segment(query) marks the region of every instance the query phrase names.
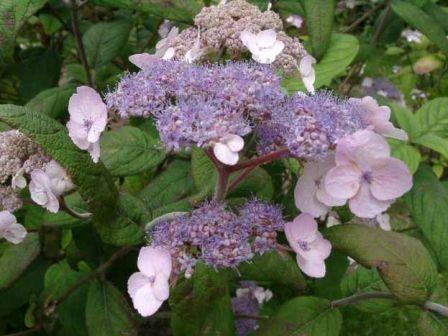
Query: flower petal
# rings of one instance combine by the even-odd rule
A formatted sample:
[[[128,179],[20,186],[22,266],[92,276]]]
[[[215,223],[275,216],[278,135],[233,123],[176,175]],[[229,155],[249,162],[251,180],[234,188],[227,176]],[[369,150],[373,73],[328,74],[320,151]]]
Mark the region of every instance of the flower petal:
[[[20,224],[12,224],[6,232],[5,231],[4,237],[5,239],[14,244],[18,244],[22,242],[25,238],[27,234],[25,227]]]
[[[168,250],[164,248],[160,247],[149,247],[151,246],[141,248],[138,258],[137,265],[140,271],[148,277],[157,276],[159,273],[163,275],[167,278],[170,276],[172,267],[171,256]]]
[[[230,150],[234,152],[238,152],[242,150],[244,147],[244,139],[240,136],[232,134],[230,134],[225,136],[220,139],[220,142],[226,144]]]
[[[308,213],[315,217],[319,217],[326,214],[330,208],[324,204],[316,197],[317,186],[312,176],[311,176],[305,172],[298,180],[295,189],[294,193],[295,203],[296,207],[303,212]]]
[[[299,268],[307,275],[311,277],[317,278],[321,278],[325,276],[326,270],[326,268],[324,260],[319,260],[313,261],[307,260],[303,258],[299,255],[297,255],[296,258]]]
[[[155,62],[161,61],[160,60],[160,59],[154,55],[151,55],[147,53],[142,53],[140,54],[136,54],[129,56],[129,61],[138,67],[138,68],[143,69],[149,66]]]
[[[277,33],[272,29],[268,29],[266,30],[260,31],[256,36],[256,40],[259,47],[262,48],[272,48],[274,44],[276,41]]]
[[[355,165],[345,164],[344,165],[340,165],[333,168],[328,172],[325,178],[325,183],[324,187],[327,193],[331,196],[338,199],[348,199],[354,196],[358,192],[360,184],[360,180],[362,173]]]
[[[90,144],[88,149],[87,149],[94,163],[98,163],[99,162],[100,154],[100,144],[98,140],[97,142],[93,143]]]
[[[240,38],[242,42],[248,49],[251,53],[258,50],[256,39],[256,35],[248,31],[244,31],[240,33]]]
[[[153,289],[149,283],[142,287],[135,292],[133,299],[133,304],[135,308],[139,313],[141,315],[145,317],[153,315],[162,305],[163,301],[159,300],[154,296]]]
[[[378,159],[372,167],[372,180],[370,190],[374,197],[380,200],[391,200],[400,197],[412,188],[412,177],[406,164],[395,158],[385,158],[383,159]]]
[[[316,192],[315,196],[318,201],[329,207],[336,206],[341,206],[345,204],[346,203],[346,199],[340,198],[336,198],[332,196],[327,192],[325,188],[324,179],[322,179],[322,181],[318,187],[316,191]]]
[[[298,246],[298,241],[312,242],[316,238],[317,228],[317,223],[311,215],[306,213],[302,213],[293,220],[293,222],[289,222],[285,224],[284,231],[289,244],[294,251],[301,251]]]
[[[161,275],[156,276],[155,281],[153,285],[153,293],[155,297],[159,300],[164,301],[168,299],[169,295],[169,285],[168,278],[166,278],[163,274],[159,274]]]
[[[238,153],[233,152],[227,145],[219,142],[214,144],[213,150],[214,154],[219,161],[227,165],[234,165],[238,162],[239,158],[239,157]]]
[[[149,278],[142,273],[140,272],[136,272],[131,275],[128,280],[127,286],[128,288],[128,292],[131,298],[133,299],[137,291],[144,286],[150,284]]]
[[[369,186],[367,183],[362,183],[357,195],[349,200],[349,207],[352,213],[359,217],[364,218],[373,218],[379,214],[385,211],[390,205],[393,201],[382,201],[377,199],[371,194]]]

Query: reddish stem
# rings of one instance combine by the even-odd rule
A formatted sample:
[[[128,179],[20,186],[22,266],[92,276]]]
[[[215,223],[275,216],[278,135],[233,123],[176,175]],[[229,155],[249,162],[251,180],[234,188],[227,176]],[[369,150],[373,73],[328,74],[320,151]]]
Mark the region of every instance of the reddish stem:
[[[268,163],[274,160],[284,156],[288,154],[290,149],[286,148],[282,148],[278,150],[246,161],[238,164],[234,166],[228,166],[228,170],[231,172],[237,171],[243,169],[250,167],[255,167],[264,164]]]

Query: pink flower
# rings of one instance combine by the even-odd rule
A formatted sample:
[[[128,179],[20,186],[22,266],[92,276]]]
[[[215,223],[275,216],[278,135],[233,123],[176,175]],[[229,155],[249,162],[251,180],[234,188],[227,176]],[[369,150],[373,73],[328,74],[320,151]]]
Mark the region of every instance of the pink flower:
[[[31,195],[31,199],[39,205],[45,208],[49,211],[56,214],[59,210],[59,203],[58,196],[53,191],[50,177],[43,171],[39,169],[35,169],[31,174],[31,181],[29,185],[29,190]]]
[[[107,122],[107,107],[103,102],[100,95],[94,90],[86,86],[77,87],[77,92],[69,99],[69,107],[70,119],[67,125],[69,131],[69,135],[74,143],[81,149],[89,152],[94,162],[98,162],[100,155],[100,147],[99,142],[101,133],[105,130]]]
[[[213,146],[213,150],[214,154],[219,161],[227,165],[234,165],[238,162],[239,158],[239,151],[243,150],[244,144],[244,139],[238,135],[230,134],[223,137],[217,142]]]
[[[17,223],[16,217],[8,211],[0,211],[0,238],[3,238],[14,244],[18,244],[23,241],[27,234],[26,229],[22,225]]]
[[[293,222],[290,222],[285,225],[285,235],[291,247],[297,254],[296,256],[298,265],[303,272],[309,276],[318,278],[325,277],[326,269],[324,260],[330,255],[331,249],[331,245],[329,241],[324,238],[318,230],[318,226],[312,215],[305,213],[303,213],[295,218]]]
[[[169,251],[161,247],[143,247],[140,251],[137,264],[140,271],[132,274],[128,281],[128,292],[133,302],[135,309],[143,316],[149,316],[155,313],[169,296],[169,279],[172,267],[171,258]]]
[[[384,138],[370,130],[362,130],[340,140],[336,149],[336,166],[327,173],[325,180],[325,189],[332,197],[348,199],[350,210],[359,217],[368,218],[373,218],[387,209],[393,201],[411,189],[412,185],[412,177],[407,167],[402,161],[390,157],[390,149]]]
[[[314,94],[315,91],[314,86],[315,78],[316,80],[314,65],[316,63],[316,59],[310,55],[305,55],[300,61],[299,67],[298,68],[302,78],[302,82],[303,82],[306,88],[310,93]]]
[[[345,204],[346,200],[342,199],[338,199],[333,197],[327,193],[324,187],[324,176],[329,170],[335,166],[334,155],[330,155],[321,162],[311,162],[305,165],[304,172],[297,181],[294,194],[296,207],[303,212],[309,213],[314,217],[319,217],[325,215],[329,210],[331,206],[339,206]]]
[[[61,166],[55,160],[51,160],[45,167],[45,174],[49,177],[50,181],[51,188],[53,192],[57,197],[73,189],[74,185],[67,173],[65,169]]]
[[[402,130],[397,128],[389,121],[391,113],[390,107],[386,106],[379,106],[377,102],[374,98],[368,96],[361,99],[355,98],[350,98],[349,100],[354,103],[359,105],[366,110],[365,122],[369,125],[372,130],[381,135],[405,141],[408,139],[406,132]]]

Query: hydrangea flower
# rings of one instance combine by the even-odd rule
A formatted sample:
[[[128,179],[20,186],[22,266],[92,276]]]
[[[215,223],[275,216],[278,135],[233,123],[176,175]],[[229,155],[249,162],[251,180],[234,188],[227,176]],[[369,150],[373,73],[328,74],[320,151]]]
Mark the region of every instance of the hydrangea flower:
[[[100,148],[99,141],[101,133],[105,130],[107,122],[107,107],[103,102],[100,95],[94,90],[86,86],[77,87],[77,92],[69,99],[69,107],[70,119],[67,125],[71,139],[81,150],[87,150],[90,154],[94,162],[98,162],[100,155]]]
[[[24,169],[22,168],[20,168],[17,172],[12,178],[11,183],[11,187],[14,189],[22,189],[26,187],[27,183],[27,182],[24,176]]]
[[[172,27],[170,31],[166,37],[158,42],[156,45],[156,51],[155,56],[159,58],[168,59],[172,59],[174,56],[175,50],[174,48],[170,46],[179,34],[179,29],[176,27]]]
[[[302,213],[293,220],[293,222],[286,223],[285,228],[285,234],[290,246],[297,253],[296,257],[298,265],[303,272],[309,276],[319,278],[324,277],[326,272],[325,259],[331,254],[331,245],[329,241],[323,238],[322,234],[318,231],[318,227],[317,223],[311,215],[306,213]]]
[[[31,181],[29,185],[30,195],[31,193],[31,199],[39,205],[45,208],[49,211],[56,214],[59,210],[59,204],[58,195],[55,195],[54,191],[53,191],[50,177],[43,171],[39,169],[35,169],[31,174]]]
[[[324,177],[329,170],[335,166],[334,155],[330,154],[322,161],[316,161],[310,162],[305,165],[303,173],[298,180],[294,193],[295,203],[298,209],[302,211],[310,214],[314,217],[319,217],[324,215],[329,211],[331,206],[342,206],[347,200],[334,198],[326,192],[324,184]]]
[[[50,211],[56,213],[59,209],[59,202],[58,197],[75,187],[67,173],[56,161],[53,160],[45,165],[45,170],[40,169],[36,169],[31,172],[31,180],[29,188],[33,201]]]
[[[333,197],[348,199],[350,210],[359,217],[366,218],[373,218],[387,209],[393,201],[411,189],[412,185],[412,177],[407,167],[402,161],[390,157],[390,149],[384,138],[370,130],[363,130],[344,138],[338,143],[336,150],[336,166],[327,173],[325,180],[326,191]]]
[[[260,63],[265,64],[270,64],[275,61],[276,57],[284,50],[285,44],[281,41],[277,40],[277,36],[276,32],[272,29],[268,29],[259,32],[257,35],[248,31],[243,31],[240,36],[241,40],[251,53],[254,60]]]
[[[306,55],[300,60],[299,67],[299,71],[301,75],[302,79],[303,82],[306,88],[310,93],[314,94],[315,71],[313,66],[316,62],[316,59],[310,55]]]
[[[137,263],[139,271],[131,275],[128,281],[128,292],[135,308],[141,315],[145,317],[153,315],[169,297],[169,282],[172,266],[170,252],[161,247],[143,247],[140,251]]]
[[[27,234],[26,229],[22,225],[17,223],[17,219],[14,215],[7,211],[0,211],[0,238],[3,238],[14,244],[18,244],[22,242],[25,238]]]
[[[213,150],[214,154],[219,161],[227,165],[234,165],[238,162],[239,158],[239,152],[243,149],[244,145],[244,139],[238,135],[230,134],[223,137],[217,142],[213,145]]]
[[[410,43],[414,42],[415,43],[421,43],[421,42],[423,35],[420,31],[407,28],[408,29],[403,30],[401,34],[402,38],[403,37]]]
[[[349,101],[360,106],[365,109],[366,113],[364,117],[365,122],[372,130],[381,135],[405,141],[408,139],[406,132],[402,130],[397,128],[389,121],[391,113],[390,107],[386,106],[379,106],[378,102],[373,98],[368,96],[360,99],[356,98],[350,98]]]

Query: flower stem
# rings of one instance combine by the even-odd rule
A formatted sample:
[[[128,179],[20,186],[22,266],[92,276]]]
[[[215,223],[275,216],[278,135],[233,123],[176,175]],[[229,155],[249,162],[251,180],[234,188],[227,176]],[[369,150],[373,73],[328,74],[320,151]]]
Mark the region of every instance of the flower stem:
[[[59,198],[59,199],[61,206],[62,209],[66,212],[73,217],[84,220],[92,218],[93,215],[90,213],[79,213],[69,207],[65,201],[66,200],[62,197]]]
[[[80,58],[85,71],[88,83],[90,87],[95,88],[95,84],[91,72],[87,59],[84,46],[81,35],[79,25],[78,5],[76,0],[71,0],[72,14],[72,30],[76,41],[78,52]]]
[[[332,308],[336,308],[356,303],[360,301],[366,300],[369,299],[388,299],[395,300],[395,296],[390,293],[382,292],[365,292],[367,293],[363,293],[355,294],[351,296],[337,300],[331,302],[331,306]]]
[[[289,149],[285,147],[278,150],[246,161],[238,164],[234,166],[229,166],[228,169],[232,172],[238,171],[245,168],[254,167],[271,162],[288,154],[289,153]]]

